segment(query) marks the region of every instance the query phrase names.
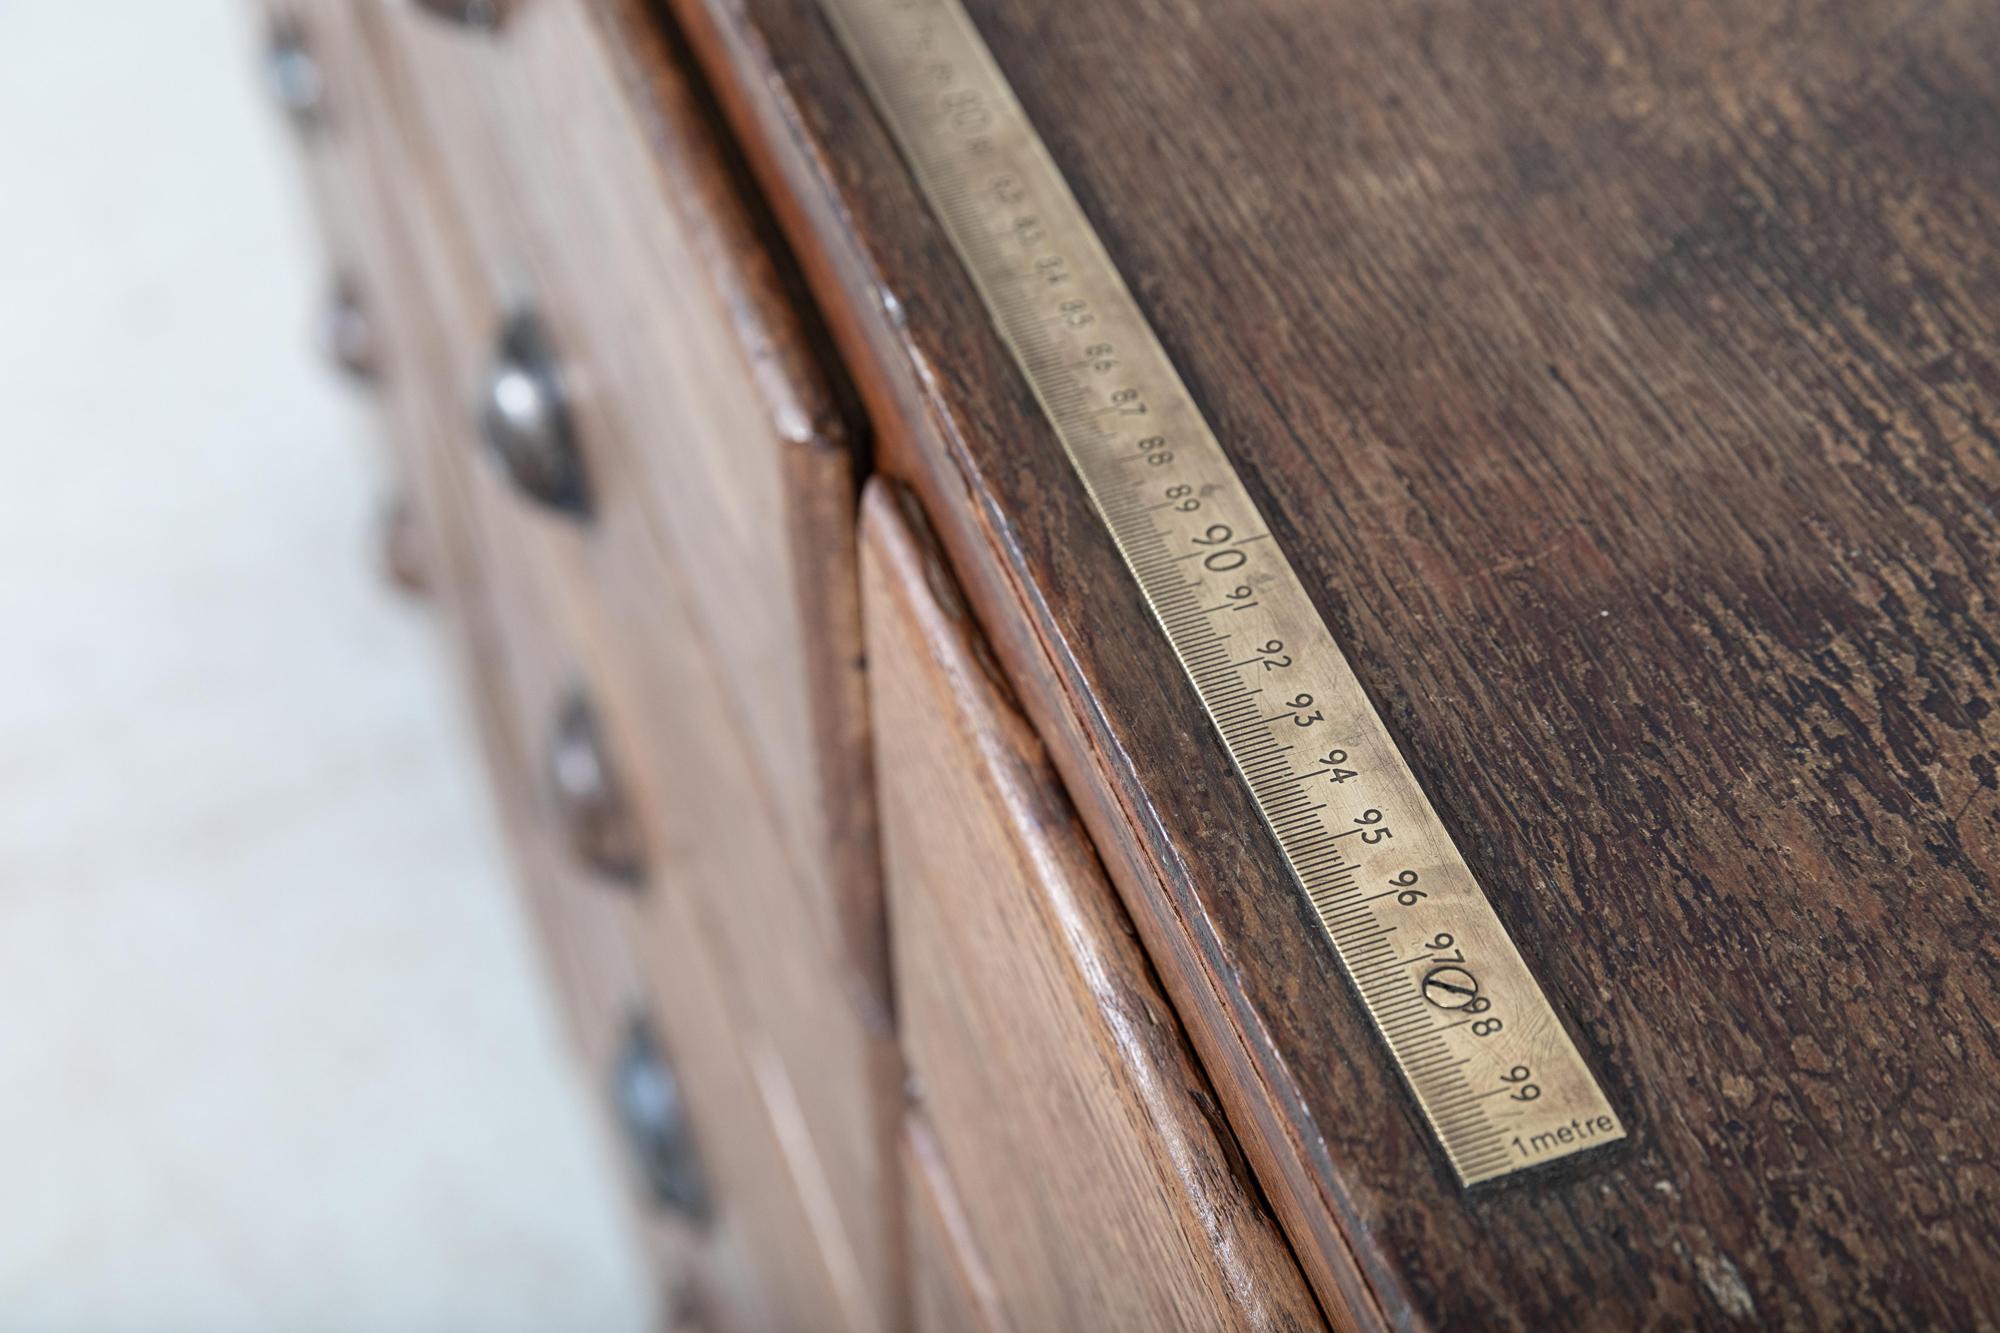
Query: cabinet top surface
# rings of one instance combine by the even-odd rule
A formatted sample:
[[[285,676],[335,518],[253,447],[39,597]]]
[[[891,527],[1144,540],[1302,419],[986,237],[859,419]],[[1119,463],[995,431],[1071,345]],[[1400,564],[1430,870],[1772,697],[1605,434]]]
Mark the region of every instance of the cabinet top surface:
[[[1976,1],[1532,0],[1506,6],[1381,0],[968,4],[1003,69],[1518,943],[1634,1133],[1616,1154],[1486,1195],[1459,1192],[1287,880],[1194,698],[811,0],[681,0],[760,81],[791,135],[774,149],[822,187],[816,222],[895,300],[894,336],[948,427],[937,465],[1017,586],[1053,670],[1090,703],[1107,773],[1204,968],[1296,1136],[1295,1148],[1390,1321],[1633,1321],[1651,1313],[1766,1322],[1969,1320],[2000,1299],[2000,1033],[2000,713],[2000,10]]]

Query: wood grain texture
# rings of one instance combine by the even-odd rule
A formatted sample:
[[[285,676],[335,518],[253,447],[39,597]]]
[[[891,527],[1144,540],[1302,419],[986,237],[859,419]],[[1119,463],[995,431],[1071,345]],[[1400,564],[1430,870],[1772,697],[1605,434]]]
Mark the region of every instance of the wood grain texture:
[[[910,1282],[909,1326],[913,1333],[1006,1333],[998,1289],[981,1255],[930,1128],[916,1112],[906,1119],[900,1162],[907,1203],[905,1212]]]
[[[407,126],[393,117],[392,73],[374,58],[359,11],[331,0],[296,0],[323,56],[328,88],[327,126],[339,126],[341,191],[349,202],[344,232],[386,349],[381,401],[400,467],[411,479],[410,514],[435,568],[439,602],[462,645],[507,826],[533,841],[556,826],[554,801],[541,777],[550,726],[578,680],[575,652],[552,633],[519,504],[478,455],[460,387],[468,383],[478,351],[461,327],[469,301],[464,265],[435,262],[460,250],[450,235],[452,218],[441,196],[420,188],[384,189],[384,180],[407,180],[412,145]],[[529,900],[586,1067],[604,1069],[625,1015],[639,995],[630,903],[588,884],[581,871],[565,880],[544,872],[529,878]],[[515,847],[519,859],[545,868],[556,859],[537,841]]]
[[[440,383],[474,384],[503,306],[524,299],[539,312],[558,355],[593,503],[587,523],[536,510],[483,465],[467,481],[491,521],[490,560],[518,569],[530,593],[512,613],[517,633],[556,632],[575,645],[611,732],[621,743],[648,843],[651,887],[634,929],[662,959],[676,943],[655,938],[687,918],[734,999],[743,1031],[776,1054],[759,1078],[788,1131],[787,1158],[841,1300],[826,1320],[857,1328],[897,1326],[903,1289],[895,1153],[902,1073],[889,1025],[860,670],[858,589],[854,561],[854,461],[807,338],[697,109],[651,32],[615,56],[593,11],[578,0],[551,0],[514,13],[496,40],[441,25],[406,8],[375,10],[382,62],[397,72],[396,119],[434,168],[425,175],[468,253],[450,290],[435,295],[456,352]]]
[[[736,712],[798,857],[803,909],[880,989],[884,967],[860,673],[852,530],[857,474],[845,416],[804,321],[705,115],[661,32],[637,20],[624,0],[547,0],[515,10],[490,38],[439,23],[404,3],[383,9],[384,43],[403,64],[407,109],[427,129],[493,301],[534,306],[548,325],[564,363],[595,501],[588,553],[608,589],[641,597],[659,570],[637,571],[636,544],[664,555],[693,605],[703,637],[728,659]]]
[[[1455,1190],[1076,485],[812,5],[804,0],[676,0],[880,419],[905,426],[879,452],[922,490],[1324,1297],[1396,1325],[1982,1324],[2000,1301],[1995,904],[2000,858],[2000,652],[1995,225],[2000,186],[2000,12],[1976,3],[1534,2],[1520,5],[971,3],[973,14],[1511,930],[1636,1134],[1614,1158],[1479,1196]]]
[[[628,1014],[642,1001],[630,906],[563,855],[539,764],[546,723],[577,680],[574,655],[548,634],[509,632],[501,606],[521,606],[519,594],[506,591],[512,571],[487,559],[463,481],[467,460],[457,428],[459,402],[422,369],[443,356],[436,313],[424,303],[411,266],[416,256],[445,243],[421,191],[386,191],[382,181],[397,178],[404,148],[392,125],[379,118],[379,76],[342,7],[315,3],[310,18],[325,65],[331,114],[341,129],[340,188],[351,205],[342,218],[340,257],[370,300],[371,315],[388,352],[379,389],[380,416],[410,495],[396,508],[404,540],[420,545],[425,590],[446,621],[468,692],[503,829],[583,1077],[597,1094]],[[652,1257],[663,1312],[678,1310],[692,1289],[711,1305],[730,1304],[716,1276],[688,1283],[698,1255],[709,1252],[708,1272],[739,1275],[746,1265],[728,1241],[705,1241],[650,1209],[634,1184],[627,1200],[633,1225]],[[599,1129],[609,1139],[616,1133],[603,1097],[591,1098]]]
[[[995,1283],[1006,1324],[1020,1329],[1312,1329],[1324,1324],[1279,1230],[1256,1193],[1191,1051],[1032,729],[1019,714],[915,510],[878,483],[864,500],[863,583],[900,1035],[921,1105]]]
[[[575,582],[575,564],[550,557],[548,524],[518,498],[482,456],[464,401],[496,309],[458,218],[460,206],[407,105],[408,88],[361,7],[309,0],[323,10],[333,76],[363,144],[355,160],[360,246],[368,291],[379,294],[387,355],[382,385],[387,416],[412,483],[412,501],[432,553],[438,603],[455,632],[515,863],[575,1037],[580,1068],[617,1154],[621,1152],[606,1104],[608,1069],[631,1013],[648,1008],[685,1085],[717,1212],[705,1227],[662,1213],[635,1195],[634,1216],[656,1263],[663,1313],[742,1332],[882,1327],[842,1229],[794,1075],[750,1009],[699,894],[687,891],[666,830],[647,815],[647,842],[657,884],[643,913],[627,888],[602,882],[572,856],[541,766],[548,729],[571,690],[583,683],[595,698],[626,697],[618,663],[601,659],[588,634],[601,620],[582,612],[601,601]],[[894,1088],[879,1035],[861,1026],[863,1046],[826,1044],[839,1075],[818,1082],[831,1089],[868,1077]],[[654,738],[613,735],[613,761],[657,811],[655,770],[631,762]],[[805,982],[818,1006],[839,989],[830,968]],[[844,1153],[841,1160],[884,1172],[890,1153]],[[747,841],[768,851],[782,841],[765,827]],[[872,1196],[852,1175],[837,1178],[860,1203]]]
[[[785,823],[800,830],[805,874],[835,917],[834,937],[886,1016],[887,967],[861,647],[855,511],[867,453],[865,430],[774,229],[727,142],[687,52],[651,19],[642,0],[583,0],[594,52],[621,79],[624,106],[660,174],[659,196],[672,207],[687,275],[702,280],[682,309],[681,450],[713,453],[738,471],[767,470],[775,474],[775,502],[740,535],[760,555],[774,548],[778,561],[759,592],[783,629],[769,653],[788,673],[779,682],[800,698],[799,719],[754,717],[751,742],[786,803]],[[712,340],[728,344],[759,417],[738,405],[713,407],[695,390],[713,370],[703,354]],[[675,527],[682,482],[655,457],[672,451],[641,447],[653,464],[650,492]],[[719,648],[735,664],[739,659],[719,620],[734,619],[743,607],[700,585],[696,590]],[[763,682],[729,672],[745,714],[759,714]],[[690,566],[711,565],[697,534],[674,552]],[[811,765],[798,764],[799,736],[810,737]]]
[[[578,1068],[614,1157],[626,1166],[635,1232],[648,1251],[663,1313],[742,1333],[878,1326],[860,1313],[860,1284],[847,1249],[828,1245],[826,1210],[808,1206],[807,1188],[825,1185],[789,1076],[771,1042],[755,1028],[702,918],[700,900],[675,883],[680,865],[656,851],[646,859],[649,891],[643,901],[579,862],[542,769],[549,728],[574,689],[609,697],[616,687],[593,682],[606,673],[563,610],[560,575],[521,529],[534,521],[477,456],[463,426],[442,425],[420,461],[433,526],[452,535],[454,578],[442,598],[461,634],[461,660],[482,718],[482,737],[513,859],[572,1035]],[[608,1103],[610,1070],[632,1014],[649,1012],[682,1081],[716,1209],[713,1221],[699,1225],[656,1208],[636,1179]],[[609,756],[622,777],[637,776],[630,752]],[[648,820],[649,845],[660,847],[662,835]],[[628,734],[608,738],[638,746],[644,738]]]

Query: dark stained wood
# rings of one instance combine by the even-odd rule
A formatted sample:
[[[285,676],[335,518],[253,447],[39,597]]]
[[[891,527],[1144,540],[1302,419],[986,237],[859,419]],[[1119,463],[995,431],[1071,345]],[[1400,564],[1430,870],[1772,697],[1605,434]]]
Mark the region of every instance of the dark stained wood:
[[[2000,605],[2000,400],[2000,10],[1977,1],[1527,0],[1511,5],[1263,0],[1137,4],[975,0],[974,15],[1517,940],[1635,1132],[1625,1149],[1572,1171],[1469,1197],[1458,1191],[1278,863],[1214,738],[810,0],[675,0],[884,429],[882,464],[919,487],[1324,1298],[1394,1325],[1981,1324],[2000,1306],[2000,940]]]

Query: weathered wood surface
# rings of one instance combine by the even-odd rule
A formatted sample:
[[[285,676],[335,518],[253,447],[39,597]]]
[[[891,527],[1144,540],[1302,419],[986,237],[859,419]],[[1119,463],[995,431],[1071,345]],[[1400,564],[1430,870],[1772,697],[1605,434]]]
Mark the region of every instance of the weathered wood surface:
[[[1017,710],[908,494],[876,482],[863,497],[863,600],[898,1028],[915,1095],[994,1284],[1006,1326],[1049,1333],[1065,1330],[1317,1330],[1325,1325],[1284,1238],[1244,1167],[1199,1067],[1033,729]]]
[[[675,0],[885,430],[883,463],[920,487],[1139,924],[1256,1165],[1322,1293],[1366,1320],[1453,1327],[1991,1322],[2000,1303],[2000,958],[1993,879],[2000,874],[2000,517],[2000,255],[2000,10],[1982,2],[1530,1],[1509,5],[1282,0],[1139,4],[972,0],[973,14],[1500,911],[1635,1134],[1615,1156],[1479,1196],[1458,1191],[1278,862],[1211,731],[810,0]]]

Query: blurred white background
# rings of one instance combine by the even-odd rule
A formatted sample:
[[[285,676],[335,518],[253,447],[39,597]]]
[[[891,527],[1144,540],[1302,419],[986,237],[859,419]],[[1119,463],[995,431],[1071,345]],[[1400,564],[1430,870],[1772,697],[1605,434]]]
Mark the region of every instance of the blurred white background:
[[[242,0],[0,0],[0,638],[0,1327],[10,1330],[617,1330],[644,1326],[645,1287],[623,1231],[612,1165],[575,1081],[499,853],[465,722],[428,617],[375,581],[366,408],[309,355],[305,331],[323,280],[288,147],[256,84],[254,26]]]

